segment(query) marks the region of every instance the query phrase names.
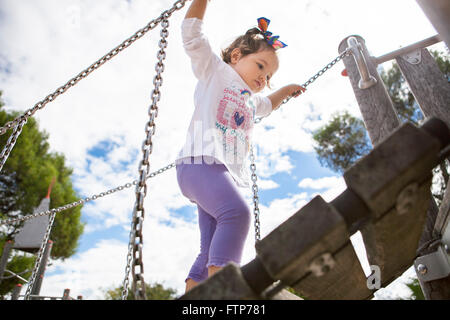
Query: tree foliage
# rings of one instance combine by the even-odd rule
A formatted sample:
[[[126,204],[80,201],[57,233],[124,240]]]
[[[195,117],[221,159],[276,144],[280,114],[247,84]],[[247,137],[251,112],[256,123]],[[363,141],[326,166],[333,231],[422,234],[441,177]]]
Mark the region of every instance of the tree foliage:
[[[157,283],[149,284],[145,283],[146,294],[147,300],[174,300],[176,297],[176,290],[171,288],[164,288],[163,284]],[[122,293],[123,287],[121,286],[117,288],[109,289],[105,292],[105,300],[121,300]],[[134,294],[129,287],[128,293],[127,300],[135,300]]]
[[[51,195],[50,208],[55,208],[78,200],[71,181],[72,169],[66,166],[64,155],[49,151],[48,134],[39,130],[37,122],[33,118],[29,118],[0,174],[0,220],[12,217],[19,217],[31,214],[45,196],[52,179],[56,179]],[[55,259],[65,259],[74,254],[78,244],[78,240],[83,231],[83,225],[80,220],[81,216],[81,206],[64,211],[56,215],[54,225],[50,237],[53,242],[51,257]],[[0,233],[0,242],[13,239],[15,234],[20,230],[21,224],[1,226]],[[20,115],[16,112],[7,112],[2,109],[3,105],[0,92],[0,126],[8,122]],[[11,131],[4,135],[0,136],[0,148],[4,147]],[[0,285],[0,294],[4,293],[9,291],[4,282]],[[7,269],[13,268],[14,259],[8,263]],[[21,263],[21,265],[28,265],[29,261]]]
[[[358,159],[369,152],[371,148],[369,140],[364,125],[363,121],[350,115],[347,111],[340,114],[335,114],[327,125],[323,127],[314,133],[313,138],[317,144],[314,148],[317,153],[320,163],[330,168],[334,171],[342,173],[352,164]]]

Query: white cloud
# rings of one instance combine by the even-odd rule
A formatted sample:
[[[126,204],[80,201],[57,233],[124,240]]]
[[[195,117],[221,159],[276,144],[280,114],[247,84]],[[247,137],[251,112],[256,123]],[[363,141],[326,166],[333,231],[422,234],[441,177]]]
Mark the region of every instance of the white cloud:
[[[314,180],[310,178],[306,178],[300,181],[298,185],[301,188],[321,189],[328,188],[329,188],[341,182],[342,178],[332,176],[334,177],[325,177],[317,179]]]
[[[258,187],[262,190],[267,190],[279,188],[280,186],[279,184],[272,180],[262,180],[262,179],[257,182],[258,183]]]

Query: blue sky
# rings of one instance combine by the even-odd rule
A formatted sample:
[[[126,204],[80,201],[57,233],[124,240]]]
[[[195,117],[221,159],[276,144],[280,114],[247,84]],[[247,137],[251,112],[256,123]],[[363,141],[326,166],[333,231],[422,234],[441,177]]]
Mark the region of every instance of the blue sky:
[[[159,30],[149,33],[36,114],[40,127],[48,132],[51,149],[65,154],[68,164],[74,169],[73,184],[80,197],[91,196],[136,179],[156,61]],[[172,5],[172,0],[105,0],[101,1],[75,0],[60,1],[54,0],[1,0],[0,7],[0,84],[7,110],[24,111],[84,69]],[[280,53],[280,69],[272,79],[274,90],[287,83],[303,83],[338,55],[337,49],[341,40],[352,34],[360,34],[375,57],[436,34],[418,6],[409,0],[347,1],[344,7],[340,1],[327,0],[317,1],[282,0],[278,2],[253,0],[231,1],[212,1],[205,20],[205,30],[216,53],[233,38],[256,24],[256,17],[265,16],[272,20],[271,27],[290,46]],[[360,118],[360,113],[348,79],[340,76],[344,64],[339,63],[309,87],[305,94],[291,101],[262,122],[254,131],[254,141],[257,146],[257,168],[259,176],[262,237],[266,235],[318,194],[329,202],[346,188],[341,176],[320,165],[314,153],[311,132],[327,122],[333,113],[344,110]],[[103,299],[103,289],[121,285],[124,275],[131,213],[135,199],[133,187],[86,204],[82,211],[82,219],[86,226],[76,255],[64,261],[56,261],[48,268],[41,293],[48,295],[59,295],[66,287],[88,299]],[[184,289],[184,279],[198,251],[199,236],[195,208],[180,192],[176,183],[175,170],[171,170],[148,181],[144,230],[144,260],[146,281],[157,281],[174,288],[181,294]],[[186,8],[171,17],[164,81],[151,162],[151,172],[172,163],[181,148],[193,109],[192,97],[196,82],[181,44],[180,27]],[[380,292],[378,297],[387,299],[408,295],[403,283],[414,272],[409,271],[402,279]],[[243,264],[254,258],[253,233],[251,229],[244,250]],[[242,190],[251,205],[251,190]],[[364,253],[357,238],[357,252]]]

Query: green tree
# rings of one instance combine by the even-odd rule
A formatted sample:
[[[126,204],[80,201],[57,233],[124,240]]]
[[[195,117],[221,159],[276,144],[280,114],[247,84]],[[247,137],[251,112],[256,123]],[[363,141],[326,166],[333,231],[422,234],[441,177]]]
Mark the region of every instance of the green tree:
[[[321,164],[337,172],[343,173],[349,166],[362,156],[370,152],[371,146],[363,121],[354,117],[346,111],[339,114],[335,114],[327,125],[321,128],[313,134],[313,138],[317,144],[314,148]]]
[[[158,283],[148,284],[146,282],[145,286],[146,290],[146,294],[147,300],[174,300],[176,297],[176,290],[169,288],[164,288],[162,284]],[[121,287],[106,290],[105,295],[105,300],[121,300],[123,286],[119,286]],[[127,300],[135,300],[134,294],[129,287],[128,293]]]
[[[0,220],[12,217],[20,217],[31,214],[45,196],[52,179],[56,179],[51,195],[50,208],[55,208],[78,200],[71,181],[72,169],[66,166],[64,155],[49,151],[48,134],[39,130],[37,122],[33,118],[29,118],[14,148],[0,173]],[[78,245],[78,240],[83,231],[83,225],[80,220],[81,216],[81,206],[57,214],[50,237],[53,242],[51,257],[55,259],[65,259],[73,255]],[[33,264],[34,257],[15,258],[11,256],[7,269],[12,271],[21,272]],[[22,224],[2,226],[0,230],[0,244],[13,239],[15,234],[20,230]],[[3,104],[0,90],[0,126],[17,117],[20,113],[2,110]],[[18,280],[14,278],[3,281],[0,285],[0,295],[4,295],[14,287]],[[4,147],[10,133],[0,136],[0,148]],[[0,250],[4,250],[2,245]]]

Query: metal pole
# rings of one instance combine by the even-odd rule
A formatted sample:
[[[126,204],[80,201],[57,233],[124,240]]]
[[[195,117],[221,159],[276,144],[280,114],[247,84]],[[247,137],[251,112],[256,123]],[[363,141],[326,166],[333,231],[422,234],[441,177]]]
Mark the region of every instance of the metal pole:
[[[34,295],[38,296],[40,292],[43,279],[48,259],[49,258],[52,247],[53,241],[49,240],[46,247],[43,255],[41,264],[40,265],[36,279],[35,285],[33,287],[31,294]]]
[[[2,255],[0,259],[0,284],[2,281],[4,272],[5,272],[8,260],[10,250],[11,250],[13,246],[13,242],[10,240],[8,241],[6,241],[4,245]]]
[[[442,41],[441,37],[439,35],[435,35],[435,36],[430,37],[399,49],[386,54],[381,56],[377,58],[373,57],[372,60],[373,58],[374,63],[378,65],[409,53],[418,49],[424,48],[433,45]]]

